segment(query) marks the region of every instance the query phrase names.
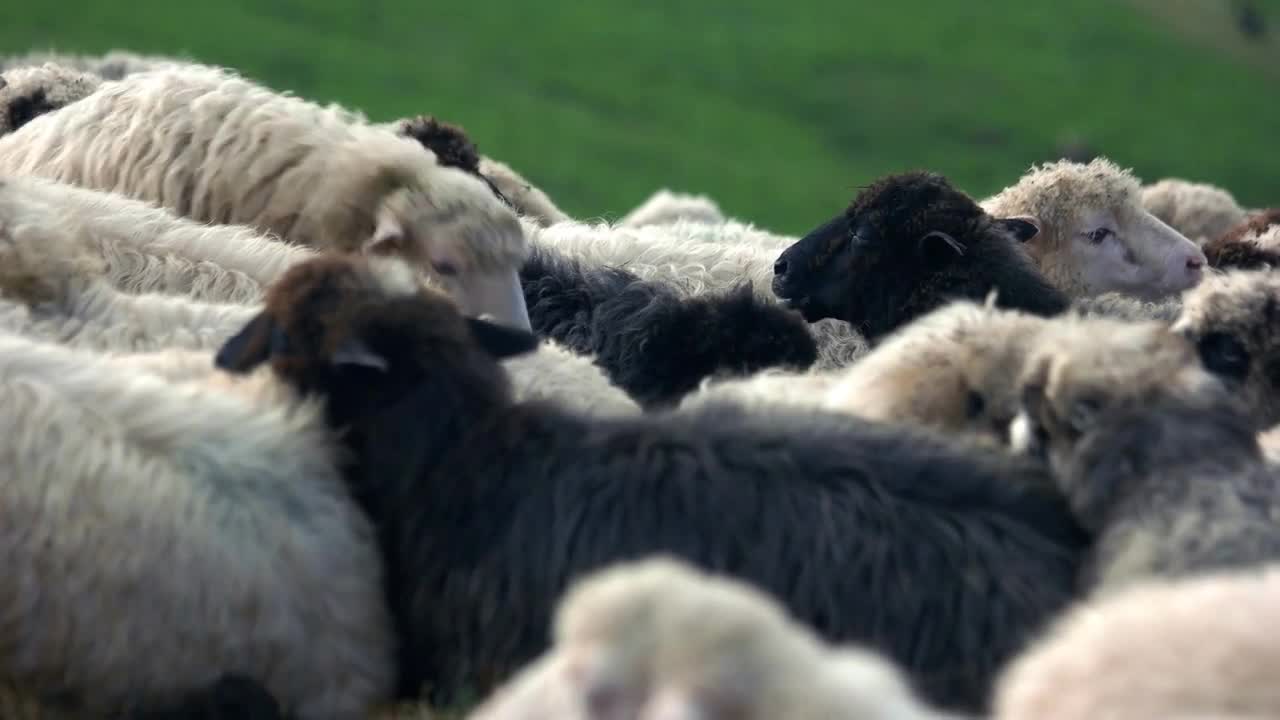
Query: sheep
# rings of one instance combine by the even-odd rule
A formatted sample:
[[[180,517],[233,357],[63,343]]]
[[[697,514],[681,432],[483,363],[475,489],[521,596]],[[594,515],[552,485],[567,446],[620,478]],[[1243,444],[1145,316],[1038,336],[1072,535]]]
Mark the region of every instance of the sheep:
[[[13,682],[0,681],[0,716],[8,720],[189,720],[194,717],[203,720],[289,720],[289,716],[282,711],[279,704],[260,684],[244,675],[225,674],[209,685],[184,694],[170,704],[143,708],[108,716],[78,711],[56,698],[40,697]]]
[[[42,65],[52,63],[69,69],[94,75],[106,80],[119,80],[130,74],[157,69],[162,67],[194,65],[196,61],[186,56],[144,55],[119,49],[113,49],[99,56],[70,54],[51,51],[40,51],[0,58],[0,68],[7,72],[11,69]]]
[[[496,191],[515,208],[522,217],[526,218],[536,226],[545,227],[564,222],[569,222],[572,218],[557,206],[546,193],[523,177],[507,164],[486,156],[481,156],[479,163],[479,172]]]
[[[81,101],[35,119],[0,140],[0,171],[35,175],[100,190],[117,192],[155,203],[197,221],[244,224],[310,248],[409,256],[426,274],[450,289],[470,314],[491,314],[501,322],[529,327],[516,273],[528,249],[516,215],[482,182],[457,168],[443,167],[414,140],[368,124],[359,114],[277,93],[224,69],[192,65],[137,73],[104,85]]]
[[[60,246],[67,253],[87,253],[105,260],[104,277],[116,288],[131,293],[155,292],[184,295],[201,301],[250,303],[260,300],[264,288],[289,266],[315,256],[315,250],[287,243],[244,226],[199,223],[139,200],[34,177],[0,177],[0,235],[22,236],[22,243]]]
[[[1113,593],[1147,576],[1181,576],[1217,569],[1251,566],[1280,559],[1280,501],[1274,476],[1262,458],[1255,427],[1243,402],[1200,365],[1195,344],[1159,323],[1116,323],[1103,335],[1096,323],[1063,330],[1064,321],[1055,332],[1041,335],[1018,382],[1022,407],[1018,417],[1026,429],[1021,449],[1045,455],[1079,522],[1096,537],[1080,582],[1088,593]]]
[[[1258,440],[1260,447],[1267,462],[1273,465],[1280,465],[1280,425],[1276,425],[1258,434]]]
[[[772,302],[759,299],[746,286],[724,293],[688,297],[659,282],[645,281],[619,268],[592,268],[536,246],[521,271],[526,304],[534,331],[562,343],[576,352],[591,354],[613,381],[645,408],[671,405],[709,376],[746,375],[763,368],[778,366],[805,369],[816,361],[817,347],[802,318]]]
[[[940,174],[911,172],[882,177],[860,192],[845,212],[814,230],[781,253],[773,267],[772,290],[785,304],[798,309],[810,323],[827,317],[845,321],[872,342],[921,315],[953,299],[981,300],[996,288],[998,305],[1044,316],[1060,314],[1069,307],[1069,298],[1046,280],[1019,246],[1039,234],[1038,225],[1023,218],[994,218]]]
[[[1145,210],[1167,225],[1198,244],[1203,245],[1246,219],[1246,212],[1227,190],[1207,183],[1194,182],[1177,178],[1166,178],[1141,188],[1140,201]]]
[[[1048,617],[1069,602],[1086,540],[1040,463],[922,432],[842,416],[784,411],[748,413],[730,403],[620,418],[588,419],[549,403],[513,403],[507,378],[495,360],[524,353],[538,344],[532,334],[460,315],[446,297],[424,290],[414,298],[334,297],[362,261],[349,256],[322,273],[296,265],[269,292],[264,311],[217,352],[217,367],[238,374],[267,364],[303,392],[323,388],[347,444],[351,490],[379,527],[390,574],[388,596],[399,623],[401,693],[448,703],[465,687],[481,693],[544,650],[553,603],[572,577],[634,555],[665,551],[697,566],[730,574],[774,594],[802,621],[832,641],[860,641],[901,664],[925,697],[943,706],[978,706],[984,701],[992,674]],[[310,357],[340,341],[360,348],[372,370],[346,379]]]
[[[720,224],[727,220],[720,208],[712,199],[704,195],[695,195],[673,192],[664,188],[657,191],[643,203],[617,221],[616,225],[638,227],[648,225],[666,225],[679,221]]]
[[[885,176],[860,192],[845,212],[814,230],[780,254],[774,266],[773,293],[785,303],[800,310],[810,323],[830,318],[847,322],[871,343],[925,313],[956,299],[982,300],[995,290],[997,306],[1049,318],[1069,311],[1078,315],[1171,320],[1180,308],[1178,297],[1147,301],[1113,292],[1073,299],[1050,283],[1021,248],[1040,233],[1039,224],[1023,217],[994,218],[941,175],[921,171]]]
[[[940,717],[915,698],[899,672],[882,658],[859,649],[830,647],[792,619],[773,598],[740,581],[709,574],[665,555],[616,564],[576,581],[560,601],[554,621],[556,646],[469,716],[469,720],[513,720],[524,717],[571,717],[586,720],[720,720],[730,718],[858,719],[879,718],[921,719]]]
[[[244,673],[301,718],[356,718],[391,692],[395,674],[391,618],[382,593],[383,573],[374,530],[351,498],[338,469],[341,450],[326,421],[324,402],[316,396],[303,397],[267,372],[176,383],[95,353],[0,333],[0,464],[11,472],[0,490],[0,554],[9,579],[0,585],[0,614],[5,618],[0,657],[4,675],[41,694],[71,698],[87,711],[109,713],[171,702],[229,672]],[[335,351],[334,364],[347,361]]]
[[[1204,248],[1210,266],[1220,270],[1241,269],[1280,269],[1280,208],[1272,208],[1252,215],[1249,219],[1208,242]]]
[[[1034,166],[1017,182],[979,204],[994,217],[1029,217],[1039,226],[1040,232],[1022,243],[1048,281],[1072,297],[1085,297],[1113,291],[1150,300],[1177,294],[1201,281],[1207,262],[1204,253],[1197,245],[1147,211],[1142,205],[1139,181],[1130,173],[1103,157],[1086,164],[1064,161]]]
[[[1204,366],[1239,394],[1248,405],[1256,425],[1260,430],[1280,422],[1280,280],[1274,272],[1266,270],[1231,271],[1211,277],[1185,296],[1181,313],[1171,327],[1194,343]]]
[[[190,268],[191,262],[136,252],[129,244],[137,238],[119,237],[128,231],[130,218],[141,237],[154,239],[136,246],[157,251],[174,250],[247,268],[258,263],[258,277],[268,278],[317,255],[311,250],[290,248],[233,228],[185,226],[162,211],[144,208],[130,216],[129,201],[76,204],[75,199],[93,200],[93,191],[73,190],[70,195],[51,194],[50,199],[67,198],[67,217],[62,219],[30,197],[21,197],[20,213],[9,213],[12,183],[0,183],[0,329],[98,351],[212,350],[219,347],[262,308],[259,286],[244,276],[244,293],[206,293],[233,295],[228,303],[204,302],[188,296],[162,295],[148,290],[177,293],[202,290],[180,275],[168,282],[169,275],[149,271]],[[517,395],[522,399],[557,398],[583,412],[593,414],[640,412],[638,407],[622,389],[612,384],[592,361],[548,340],[534,353],[503,362],[514,378]],[[240,275],[202,259],[198,266],[211,268],[217,281]],[[136,265],[147,271],[121,277],[112,277]],[[68,224],[71,217],[87,222],[83,228]],[[112,262],[123,259],[131,263],[111,269]],[[207,241],[227,238],[227,244]],[[120,285],[137,293],[121,292]],[[119,239],[124,251],[114,244]]]
[[[95,90],[102,81],[96,76],[72,70],[54,64],[10,69],[0,75],[0,136],[18,129],[37,116],[53,111],[86,96]]]
[[[1280,671],[1280,647],[1270,629],[1280,622],[1280,568],[1272,567],[1251,572],[1216,572],[1193,578],[1151,579],[1118,594],[1078,606],[1061,618],[1035,647],[1016,659],[1000,678],[995,708],[995,720],[1098,720],[1102,718],[1268,718],[1280,716],[1280,686],[1274,681]]]
[[[787,240],[750,226],[733,222],[716,225],[680,221],[666,226],[623,227],[575,222],[565,222],[545,228],[527,226],[532,245],[556,251],[590,266],[616,267],[642,279],[678,285],[682,291],[695,296],[709,293],[730,292],[746,283],[763,299],[774,300],[770,291],[773,261],[779,250],[779,243]],[[835,321],[811,321],[809,329],[817,344],[819,357],[816,367],[826,369],[843,368],[867,351],[868,342],[846,323]]]

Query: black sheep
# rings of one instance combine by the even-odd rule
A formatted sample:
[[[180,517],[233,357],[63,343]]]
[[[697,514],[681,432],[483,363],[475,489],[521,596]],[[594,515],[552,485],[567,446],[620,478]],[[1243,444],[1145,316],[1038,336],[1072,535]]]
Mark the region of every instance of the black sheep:
[[[886,176],[863,190],[843,213],[814,230],[781,253],[775,265],[774,294],[802,312],[811,323],[827,317],[843,319],[872,340],[953,299],[983,300],[993,289],[998,291],[996,305],[1044,316],[1056,315],[1069,307],[1069,298],[1049,283],[1018,244],[1036,236],[1040,228],[1023,218],[993,219],[967,195],[951,185],[945,177],[933,173],[913,172]]]
[[[733,405],[710,403],[685,411],[593,421],[542,403],[516,404],[498,359],[526,352],[537,344],[531,334],[460,316],[449,301],[435,294],[389,296],[358,284],[357,258],[334,258],[294,266],[269,292],[265,310],[219,351],[218,366],[242,373],[266,362],[303,391],[326,387],[332,419],[351,451],[350,486],[378,526],[388,568],[388,599],[400,624],[402,692],[449,703],[467,689],[484,692],[547,647],[551,612],[570,580],[616,561],[662,552],[752,583],[776,595],[796,617],[831,640],[865,642],[903,665],[923,693],[940,704],[976,710],[985,704],[994,674],[1072,595],[1074,579],[1087,540],[1039,463],[967,446],[946,438],[845,416],[780,410],[750,414]]]
[[[662,282],[643,280],[622,268],[589,268],[550,249],[536,246],[520,272],[532,329],[580,353],[592,355],[611,380],[647,408],[672,405],[707,377],[744,376],[766,368],[783,367],[798,370],[808,368],[817,358],[817,345],[800,315],[753,294],[748,284],[720,293],[690,296]]]

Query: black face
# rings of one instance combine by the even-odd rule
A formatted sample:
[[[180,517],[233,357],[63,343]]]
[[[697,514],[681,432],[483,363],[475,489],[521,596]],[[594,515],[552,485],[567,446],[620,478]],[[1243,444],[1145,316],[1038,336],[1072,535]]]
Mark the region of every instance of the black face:
[[[834,318],[852,321],[847,315],[849,288],[860,248],[866,245],[867,228],[859,229],[853,227],[851,218],[844,213],[813,230],[779,255],[774,267],[773,292],[781,301],[800,312],[809,323],[826,318]]]
[[[1192,338],[1196,343],[1201,362],[1206,370],[1218,376],[1223,380],[1232,383],[1243,383],[1249,374],[1252,357],[1242,341],[1229,333],[1217,332],[1210,332],[1199,338]]]

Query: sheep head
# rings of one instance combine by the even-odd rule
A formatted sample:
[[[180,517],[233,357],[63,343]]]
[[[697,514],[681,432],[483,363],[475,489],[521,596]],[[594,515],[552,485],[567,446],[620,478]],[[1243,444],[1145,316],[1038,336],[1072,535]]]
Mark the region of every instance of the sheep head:
[[[1055,312],[1065,308],[1065,300],[1056,297],[1015,244],[1036,237],[1040,228],[1026,218],[993,218],[940,174],[913,172],[884,177],[862,191],[845,212],[810,232],[780,255],[774,267],[773,291],[779,298],[801,311],[810,323],[828,317],[846,320],[872,339],[954,298],[981,300],[995,287],[1004,291],[999,302],[1021,296],[1036,309]]]
[[[1271,270],[1250,270],[1211,276],[1184,297],[1182,312],[1172,327],[1196,345],[1203,365],[1250,403],[1254,418],[1261,428],[1280,422],[1280,281]]]
[[[323,393],[328,398],[331,420],[339,425],[390,402],[431,375],[456,372],[484,376],[479,382],[506,389],[506,378],[496,360],[534,350],[538,340],[532,333],[461,315],[451,299],[422,285],[411,267],[399,259],[327,255],[297,264],[284,273],[268,291],[264,309],[221,347],[214,360],[217,367],[233,373],[246,373],[267,362],[276,374],[302,391]]]

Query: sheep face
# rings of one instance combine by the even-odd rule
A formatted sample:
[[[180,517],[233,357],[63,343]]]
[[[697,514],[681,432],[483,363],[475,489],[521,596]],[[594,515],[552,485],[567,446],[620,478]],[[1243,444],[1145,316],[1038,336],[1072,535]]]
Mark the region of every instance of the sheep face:
[[[1010,432],[1015,450],[1045,456],[1061,477],[1082,437],[1093,431],[1101,416],[1138,398],[1162,393],[1177,397],[1195,398],[1225,391],[1223,385],[1201,366],[1194,344],[1158,322],[1134,323],[1116,320],[1065,318],[1044,327],[1018,381],[1020,408]]]
[[[872,339],[954,297],[983,298],[996,284],[995,277],[1008,274],[1035,275],[1034,269],[1014,244],[1027,241],[1039,232],[1035,224],[1021,218],[995,219],[986,214],[972,199],[952,186],[944,177],[930,173],[907,173],[883,178],[861,192],[845,212],[809,233],[777,257],[772,288],[776,296],[801,312],[810,323],[829,317],[846,320]]]
[[[1245,399],[1258,426],[1267,427],[1280,421],[1280,280],[1269,270],[1237,271],[1211,277],[1185,296],[1181,315],[1171,327],[1195,344],[1205,367]]]
[[[1113,291],[1148,299],[1156,299],[1181,292],[1200,283],[1207,263],[1204,253],[1195,244],[1149,213],[1135,207],[1123,206],[1115,208],[1091,208],[1079,212],[1061,240],[1066,245],[1056,252],[1067,255],[1069,266],[1077,269],[1085,294],[1094,295]]]
[[[526,239],[516,216],[505,204],[493,201],[491,191],[476,177],[454,168],[442,168],[432,177],[431,193],[418,192],[408,187],[395,188],[381,200],[375,213],[373,230],[363,249],[370,255],[399,255],[423,268],[429,277],[449,292],[465,315],[490,315],[498,322],[525,330],[531,327],[518,273],[528,251]],[[487,202],[476,203],[476,197],[485,198]]]
[[[303,392],[321,392],[326,396],[330,423],[340,427],[394,401],[435,373],[458,374],[474,379],[477,386],[510,396],[510,386],[497,360],[535,350],[538,339],[530,333],[480,319],[463,317],[449,297],[422,287],[415,272],[401,259],[326,255],[294,265],[268,290],[265,309],[222,346],[215,358],[216,366],[231,373],[246,373],[267,362],[275,373]]]

